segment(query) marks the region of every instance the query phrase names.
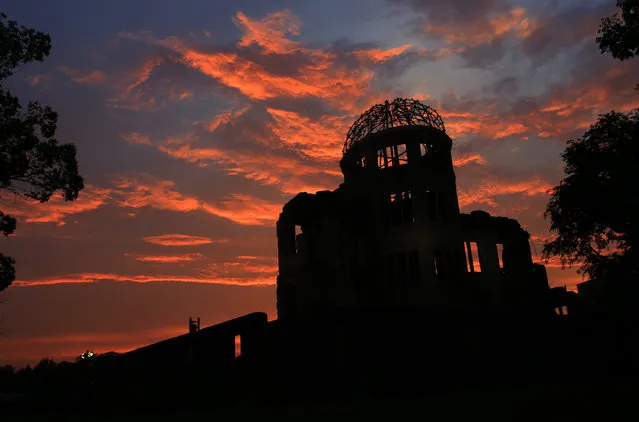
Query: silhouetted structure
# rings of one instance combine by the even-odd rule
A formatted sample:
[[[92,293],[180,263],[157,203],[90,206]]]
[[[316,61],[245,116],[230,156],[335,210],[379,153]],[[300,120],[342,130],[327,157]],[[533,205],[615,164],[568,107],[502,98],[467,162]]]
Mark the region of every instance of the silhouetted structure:
[[[379,311],[388,310],[443,312],[490,311],[512,311],[543,312],[547,310],[548,282],[544,266],[533,263],[529,245],[529,234],[513,219],[492,216],[482,211],[460,214],[451,152],[452,140],[447,134],[442,118],[433,109],[414,100],[398,99],[374,106],[360,117],[349,130],[340,164],[345,180],[335,191],[322,191],[315,194],[300,193],[285,205],[277,224],[279,267],[277,294],[278,318],[285,320],[315,319],[343,310]]]
[[[198,402],[207,405],[213,396],[220,403],[250,397],[269,400],[368,392],[397,393],[491,383],[525,383],[554,381],[557,377],[576,382],[587,379],[610,379],[639,374],[639,367],[632,353],[636,348],[633,321],[604,321],[582,313],[589,295],[577,295],[561,287],[550,289],[544,266],[532,262],[528,233],[513,219],[492,216],[482,211],[460,214],[451,152],[452,142],[439,115],[431,108],[412,100],[398,99],[369,109],[350,129],[340,164],[345,180],[336,190],[299,194],[286,204],[277,223],[279,274],[277,281],[278,320],[268,322],[266,313],[255,313],[200,329],[200,319],[189,318],[189,332],[118,356],[104,366],[88,359],[83,369],[96,389],[81,394],[108,403],[118,400],[158,402]],[[572,366],[555,358],[554,350],[571,357]],[[207,386],[194,396],[191,385]]]
[[[197,320],[193,319],[190,316],[189,318],[189,333],[193,333],[199,331],[200,329],[200,319],[198,316]]]

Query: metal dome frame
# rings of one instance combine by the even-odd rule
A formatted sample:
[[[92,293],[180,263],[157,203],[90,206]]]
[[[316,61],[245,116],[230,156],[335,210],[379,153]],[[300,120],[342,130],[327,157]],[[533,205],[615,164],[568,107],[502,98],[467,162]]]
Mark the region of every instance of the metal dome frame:
[[[383,104],[377,104],[361,115],[353,124],[348,131],[343,149],[343,154],[345,154],[356,144],[362,141],[370,135],[383,131],[390,128],[404,126],[427,126],[432,127],[445,133],[446,132],[443,120],[439,114],[433,108],[413,99],[397,98],[391,102],[387,101]]]

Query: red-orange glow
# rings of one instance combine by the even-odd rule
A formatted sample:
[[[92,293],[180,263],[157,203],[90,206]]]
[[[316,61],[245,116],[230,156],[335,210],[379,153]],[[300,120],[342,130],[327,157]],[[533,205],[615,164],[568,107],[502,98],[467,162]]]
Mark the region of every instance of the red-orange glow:
[[[459,189],[458,194],[460,208],[466,207],[472,204],[484,204],[493,207],[497,206],[495,199],[496,196],[516,194],[524,194],[528,196],[545,195],[552,186],[546,182],[534,178],[533,180],[527,181],[508,183],[487,180],[479,181],[477,186],[466,190]]]
[[[243,58],[236,54],[227,52],[211,53],[204,53],[193,50],[188,47],[181,41],[175,38],[169,38],[159,43],[181,54],[183,63],[213,78],[230,87],[237,89],[243,94],[255,100],[263,100],[283,96],[291,96],[295,97],[312,96],[328,99],[334,99],[358,97],[372,79],[374,73],[365,69],[355,70],[337,66],[330,57],[314,55],[315,64],[300,69],[299,76],[280,76],[269,73],[260,65]]]
[[[454,139],[468,135],[478,135],[486,139],[496,139],[519,136],[523,139],[532,136],[544,138],[561,138],[576,129],[586,129],[595,121],[598,114],[606,112],[612,109],[623,112],[629,111],[637,107],[636,95],[631,84],[624,90],[614,90],[609,87],[619,84],[619,79],[625,80],[629,76],[630,68],[620,69],[611,66],[601,77],[591,79],[565,90],[555,90],[546,98],[542,98],[538,107],[526,114],[499,114],[492,111],[493,103],[468,103],[455,99],[452,104],[436,105],[438,110],[445,120],[447,131]]]
[[[89,72],[83,72],[69,67],[63,66],[59,66],[58,69],[72,80],[77,83],[82,84],[93,84],[100,83],[104,81],[106,76],[103,72],[98,70],[94,70]]]
[[[150,175],[140,174],[135,177],[124,177],[115,181],[114,200],[122,207],[140,208],[147,206],[159,209],[182,212],[201,211],[244,225],[272,225],[276,221],[280,211],[281,204],[242,194],[231,194],[228,198],[209,203],[203,201],[195,197],[185,195],[175,190],[175,183],[168,180],[157,180]]]
[[[125,254],[125,256],[129,256],[139,261],[143,262],[166,263],[176,263],[193,261],[200,260],[204,259],[204,255],[200,253],[188,253],[190,254],[174,255],[149,255],[129,254]]]
[[[398,47],[383,50],[379,49],[359,50],[352,53],[354,55],[361,61],[367,61],[373,63],[373,64],[389,60],[391,58],[402,54],[412,46],[412,44],[406,44]]]
[[[336,55],[328,51],[303,47],[299,42],[291,40],[286,36],[298,34],[299,26],[298,19],[287,10],[270,14],[260,21],[253,20],[241,12],[236,15],[235,23],[244,32],[237,46],[246,47],[255,44],[261,47],[263,54],[286,54],[297,53],[305,56],[308,63],[299,68],[294,76],[284,76],[267,71],[263,66],[234,52],[203,52],[192,48],[176,37],[171,37],[154,42],[179,54],[182,63],[205,74],[255,100],[262,100],[285,96],[300,97],[311,96],[325,99],[338,108],[351,106],[354,100],[367,93],[374,74],[370,69],[363,67],[353,69],[338,61]],[[401,46],[384,51],[371,50],[354,53],[362,57],[367,57],[366,63],[371,65],[401,53],[410,46]]]
[[[302,151],[313,158],[321,160],[332,160],[336,163],[341,157],[341,150],[344,140],[344,135],[348,130],[351,122],[343,117],[325,116],[315,119],[306,118],[294,112],[269,108],[267,110],[271,115],[276,123],[268,125],[283,143],[291,147]]]
[[[270,13],[260,20],[253,20],[241,12],[237,12],[234,22],[243,32],[242,36],[238,44],[239,47],[248,47],[255,44],[263,48],[264,52],[268,54],[291,54],[301,50],[299,43],[286,38],[287,34],[295,35],[299,35],[300,22],[298,18],[288,10],[281,11]]]
[[[175,183],[168,180],[156,180],[152,177],[148,175],[137,175],[137,177],[123,177],[113,182],[117,196],[115,200],[120,206],[134,208],[138,208],[149,206],[159,209],[183,212],[189,212],[201,209],[201,201],[196,198],[184,195],[174,189]]]
[[[481,155],[472,153],[474,154],[469,154],[458,157],[453,158],[453,166],[459,167],[470,164],[475,163],[473,164],[485,165],[486,163],[485,159]]]
[[[274,225],[278,218],[281,211],[281,203],[275,203],[246,195],[232,194],[229,199],[219,201],[216,203],[209,203],[203,204],[203,209],[209,213],[229,220],[242,225]]]
[[[142,239],[148,243],[164,246],[195,246],[216,243],[227,243],[229,239],[220,239],[214,240],[210,238],[202,236],[196,236],[180,234],[165,234],[167,235],[149,236]]]
[[[296,193],[305,188],[320,190],[334,188],[341,177],[341,172],[329,164],[314,163],[309,161],[304,161],[287,156],[250,150],[236,151],[230,154],[220,148],[197,148],[187,144],[168,143],[158,148],[172,157],[191,162],[203,167],[207,166],[210,161],[222,166],[229,175],[242,175],[246,178],[264,185],[277,185],[283,193]],[[316,181],[312,183],[300,179],[311,177]]]
[[[275,285],[275,275],[267,275],[257,274],[257,271],[253,271],[249,274],[242,277],[238,276],[220,276],[203,274],[194,276],[165,275],[161,274],[137,275],[127,275],[112,273],[82,273],[63,276],[56,276],[27,280],[18,280],[14,281],[13,286],[20,287],[29,287],[45,285],[67,284],[72,283],[93,283],[101,281],[109,281],[139,283],[164,282],[193,283],[221,284],[230,285]]]
[[[90,211],[99,208],[107,203],[111,190],[98,188],[88,184],[81,192],[79,196],[75,201],[69,202],[65,201],[58,195],[53,196],[47,203],[42,203],[34,201],[18,200],[11,200],[7,199],[3,201],[3,209],[9,213],[28,223],[56,223],[59,225],[64,225],[64,218],[69,215]],[[3,199],[0,194],[0,199]]]
[[[205,273],[210,275],[214,278],[238,277],[242,276],[246,277],[256,274],[263,276],[276,276],[278,272],[277,258],[272,257],[237,257],[238,261],[215,263],[209,265],[205,271]]]
[[[72,361],[87,349],[99,354],[109,352],[123,353],[162,340],[184,334],[188,331],[183,326],[175,326],[156,329],[138,330],[123,332],[85,333],[51,336],[16,336],[8,337],[2,340],[3,346],[9,353],[3,353],[3,358],[35,365],[44,357],[57,361],[64,360]]]

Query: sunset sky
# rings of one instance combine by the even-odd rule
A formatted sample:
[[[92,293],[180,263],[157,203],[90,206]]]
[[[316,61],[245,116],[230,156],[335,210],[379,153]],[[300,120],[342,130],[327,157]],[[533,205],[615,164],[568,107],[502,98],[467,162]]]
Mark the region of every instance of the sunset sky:
[[[65,1],[27,0],[5,2],[3,6],[10,19],[53,35],[52,54],[42,63],[29,64],[3,83],[24,102],[38,100],[59,112],[58,141],[77,144],[79,167],[87,185],[76,202],[65,203],[57,197],[44,206],[2,196],[1,209],[19,218],[15,235],[0,239],[0,250],[17,260],[17,281],[4,293],[0,311],[0,363],[27,364],[43,358],[70,359],[87,349],[97,352],[124,351],[187,331],[188,316],[201,317],[203,327],[258,310],[275,319],[276,235],[274,226],[283,205],[298,192],[335,189],[342,180],[338,164],[347,128],[368,106],[398,97],[414,97],[434,107],[442,116],[452,139],[461,211],[478,209],[518,219],[532,235],[533,253],[538,259],[549,232],[543,213],[550,189],[564,175],[560,154],[569,139],[580,135],[603,111],[626,111],[638,106],[639,59],[622,63],[600,54],[594,40],[600,18],[615,12],[614,1],[570,0],[324,0],[320,1],[206,0]],[[581,280],[574,270],[562,271],[556,261],[547,264],[551,286],[573,286]]]

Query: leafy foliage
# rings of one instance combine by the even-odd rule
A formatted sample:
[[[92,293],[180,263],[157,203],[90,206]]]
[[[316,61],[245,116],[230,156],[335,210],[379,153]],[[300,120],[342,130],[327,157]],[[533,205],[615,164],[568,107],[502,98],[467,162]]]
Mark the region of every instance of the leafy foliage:
[[[563,265],[581,264],[580,271],[593,278],[609,280],[634,279],[639,276],[639,255],[637,247],[639,236],[639,197],[636,193],[639,167],[639,108],[628,114],[612,112],[602,115],[581,138],[570,140],[562,156],[565,163],[565,178],[553,189],[545,214],[551,221],[551,230],[558,236],[545,244],[543,253],[546,258],[558,254]]]
[[[19,100],[0,84],[0,193],[4,191],[26,199],[47,202],[56,191],[62,191],[63,200],[70,201],[75,199],[84,186],[83,179],[78,173],[78,167],[76,159],[76,147],[72,144],[61,144],[54,138],[57,126],[57,113],[47,106],[43,106],[37,102],[29,102],[25,110],[20,104]],[[13,74],[15,69],[24,64],[34,61],[43,61],[44,57],[48,56],[51,48],[51,40],[50,35],[19,25],[14,21],[8,21],[6,14],[0,14],[0,81]],[[14,260],[0,253],[0,291],[9,286],[15,278]],[[16,229],[16,219],[0,211],[0,233],[7,236]]]
[[[635,0],[617,0],[617,7],[621,9],[621,16],[618,12],[611,16],[603,18],[599,27],[596,41],[599,45],[602,54],[608,52],[616,59],[623,60],[630,59],[639,53],[639,1]]]

